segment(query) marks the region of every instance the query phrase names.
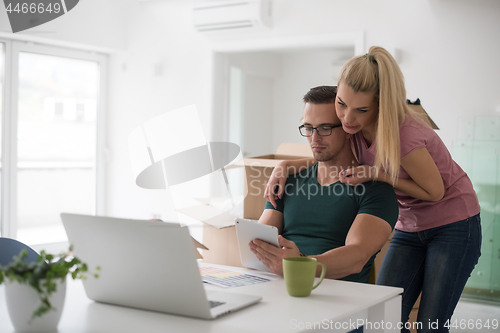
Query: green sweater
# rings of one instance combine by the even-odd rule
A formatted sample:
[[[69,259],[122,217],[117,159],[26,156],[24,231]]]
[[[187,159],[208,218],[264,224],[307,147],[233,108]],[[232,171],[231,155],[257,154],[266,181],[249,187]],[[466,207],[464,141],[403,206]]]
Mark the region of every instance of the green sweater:
[[[376,216],[386,221],[393,229],[398,217],[398,205],[395,193],[392,187],[386,183],[378,182],[369,182],[355,186],[355,187],[337,182],[328,186],[321,186],[316,179],[317,169],[317,164],[302,172],[288,177],[285,187],[285,193],[282,199],[277,200],[277,210],[283,213],[284,219],[284,224],[282,232],[283,237],[296,243],[301,253],[308,255],[317,255],[345,245],[345,239],[354,220],[358,214],[368,214]],[[367,282],[376,255],[373,255],[359,274],[353,274],[340,279],[345,281]],[[264,209],[275,209],[268,201]]]

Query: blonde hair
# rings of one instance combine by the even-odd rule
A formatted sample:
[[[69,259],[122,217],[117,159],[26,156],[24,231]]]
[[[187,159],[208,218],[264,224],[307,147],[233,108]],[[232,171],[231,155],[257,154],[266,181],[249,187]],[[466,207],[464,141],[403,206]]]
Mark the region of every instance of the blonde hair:
[[[383,169],[390,175],[393,185],[398,176],[400,167],[400,147],[399,126],[403,121],[406,114],[413,115],[412,111],[406,106],[406,93],[403,74],[395,60],[383,47],[372,46],[367,54],[355,57],[348,61],[342,68],[338,79],[337,86],[342,83],[348,85],[354,92],[373,93],[379,106],[379,111],[376,129],[376,145],[377,151],[375,159],[375,166]]]

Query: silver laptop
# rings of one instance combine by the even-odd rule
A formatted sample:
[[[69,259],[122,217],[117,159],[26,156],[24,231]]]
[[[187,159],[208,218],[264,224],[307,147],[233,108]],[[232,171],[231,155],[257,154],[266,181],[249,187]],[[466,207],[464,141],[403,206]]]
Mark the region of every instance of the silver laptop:
[[[94,301],[205,319],[213,319],[259,302],[262,298],[258,296],[221,292],[205,291],[197,263],[194,245],[187,228],[174,223],[166,223],[159,221],[136,220],[62,213],[61,217],[70,243],[74,245],[73,254],[88,264],[89,271],[93,271],[97,265],[101,267],[98,278],[88,277],[83,283],[87,296]]]

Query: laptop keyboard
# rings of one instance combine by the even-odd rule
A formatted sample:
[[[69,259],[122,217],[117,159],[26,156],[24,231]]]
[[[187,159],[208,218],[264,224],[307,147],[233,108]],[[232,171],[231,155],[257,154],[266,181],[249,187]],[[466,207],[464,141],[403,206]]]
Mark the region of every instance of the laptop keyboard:
[[[209,299],[209,304],[210,308],[213,308],[217,306],[225,304],[225,302],[214,301],[210,301]]]

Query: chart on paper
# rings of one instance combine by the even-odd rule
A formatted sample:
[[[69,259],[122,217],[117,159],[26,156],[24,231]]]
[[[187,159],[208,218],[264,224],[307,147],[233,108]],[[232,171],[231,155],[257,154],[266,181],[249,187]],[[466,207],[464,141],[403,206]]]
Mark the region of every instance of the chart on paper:
[[[217,286],[226,288],[231,287],[243,286],[258,283],[267,282],[271,280],[269,279],[257,276],[234,271],[229,270],[217,267],[209,266],[200,266],[199,268],[200,272],[203,282],[212,284]]]

